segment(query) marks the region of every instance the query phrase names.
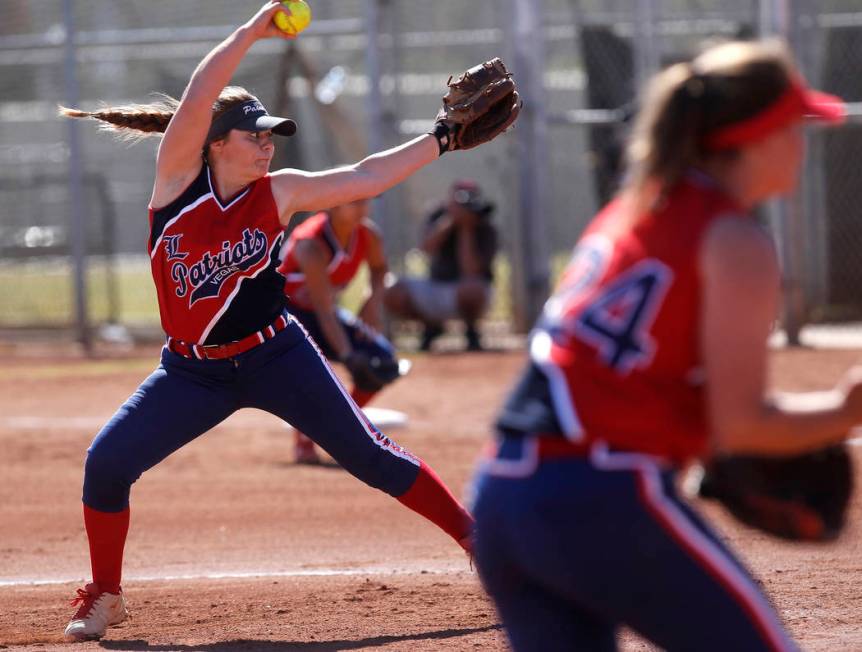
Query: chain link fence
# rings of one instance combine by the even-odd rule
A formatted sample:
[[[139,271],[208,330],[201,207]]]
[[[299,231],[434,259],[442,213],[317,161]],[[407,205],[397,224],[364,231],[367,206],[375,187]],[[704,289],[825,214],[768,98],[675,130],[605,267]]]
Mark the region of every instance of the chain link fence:
[[[862,59],[862,4],[849,0],[826,3],[822,6],[795,0],[791,8],[794,18],[790,25],[789,36],[806,76],[820,88],[839,95],[848,102],[849,119],[841,128],[811,132],[809,139],[809,155],[797,204],[799,213],[796,244],[801,251],[798,256],[800,287],[803,299],[802,316],[807,321],[846,321],[862,319],[862,297],[858,290],[862,285],[862,229],[859,218],[861,205],[858,189],[862,186],[862,170],[859,163],[862,146],[862,80],[853,72]]]
[[[155,90],[178,96],[202,55],[261,6],[259,0],[64,0],[0,0],[0,233],[0,328],[74,328],[76,275],[86,291],[86,314],[91,324],[119,323],[133,330],[158,332],[158,312],[144,252],[156,140],[125,146],[85,124],[76,124],[80,146],[76,148],[72,126],[56,117],[56,106],[74,100],[82,107],[147,101]],[[855,72],[862,50],[862,8],[856,0],[811,3],[806,0],[533,0],[541,18],[544,60],[543,101],[547,123],[547,198],[542,236],[552,278],[586,223],[615,187],[623,143],[638,85],[658,67],[691,54],[707,39],[758,35],[769,12],[783,11],[785,32],[811,81],[854,102],[862,102],[862,80]],[[275,165],[316,170],[359,159],[375,147],[394,145],[429,128],[449,75],[531,44],[513,42],[510,8],[516,0],[437,0],[432,4],[403,0],[311,0],[314,23],[292,46],[276,41],[256,43],[233,79],[259,96],[271,111],[293,115],[301,127],[296,137],[280,145]],[[858,218],[862,124],[853,120],[836,132],[811,134],[811,151],[800,196],[792,204],[790,228],[775,223],[802,320],[859,319],[862,231]],[[375,203],[375,216],[383,227],[392,268],[400,272],[416,263],[415,248],[426,213],[445,197],[451,181],[463,177],[475,178],[494,203],[503,241],[495,321],[505,326],[513,314],[508,283],[522,243],[518,194],[523,172],[514,137],[508,136],[477,150],[444,157]],[[63,8],[70,8],[75,30],[74,48],[70,48]],[[73,212],[78,201],[85,226],[76,230]],[[81,174],[80,197],[75,198],[69,179]],[[76,271],[76,250],[85,269]],[[377,28],[376,48],[368,38]],[[378,78],[380,95],[371,92]]]

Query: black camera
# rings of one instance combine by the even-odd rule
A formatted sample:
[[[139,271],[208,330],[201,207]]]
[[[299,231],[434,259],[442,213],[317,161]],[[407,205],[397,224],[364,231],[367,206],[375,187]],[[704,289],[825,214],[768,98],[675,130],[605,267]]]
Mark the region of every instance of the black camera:
[[[494,209],[493,203],[484,198],[478,190],[462,188],[457,190],[453,193],[453,201],[471,212],[483,217],[490,215]]]

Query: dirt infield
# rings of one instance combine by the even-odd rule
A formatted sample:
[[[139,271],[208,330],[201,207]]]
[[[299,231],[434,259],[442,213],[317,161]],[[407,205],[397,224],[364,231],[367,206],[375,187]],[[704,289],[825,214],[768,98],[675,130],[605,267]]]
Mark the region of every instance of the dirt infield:
[[[276,419],[259,411],[241,412],[150,471],[135,485],[124,584],[134,617],[98,643],[87,643],[75,649],[146,650],[428,650],[504,650],[506,641],[493,611],[461,551],[443,534],[384,494],[368,489],[337,468],[291,466],[288,432]],[[0,644],[10,649],[63,649],[61,630],[73,610],[66,602],[90,571],[79,505],[82,463],[90,438],[156,362],[156,349],[91,361],[47,351],[3,356],[0,366],[0,446],[3,468],[0,484]],[[394,439],[426,459],[455,490],[464,491],[491,418],[523,360],[520,353],[417,356],[410,376],[387,391],[377,404],[408,413],[409,427],[390,432]],[[859,518],[838,543],[824,547],[783,545],[728,521],[714,506],[703,507],[750,564],[805,650],[862,650],[862,571]],[[786,389],[824,389],[843,370],[862,359],[862,351],[799,351],[778,353],[774,366],[776,385]],[[651,649],[634,636],[624,635],[623,650]]]

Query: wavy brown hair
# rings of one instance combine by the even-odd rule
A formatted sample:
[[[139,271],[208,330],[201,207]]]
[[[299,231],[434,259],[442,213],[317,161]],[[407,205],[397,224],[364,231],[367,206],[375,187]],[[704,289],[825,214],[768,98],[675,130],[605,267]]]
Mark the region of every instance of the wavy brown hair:
[[[105,106],[95,111],[90,112],[59,106],[59,113],[65,117],[91,119],[101,122],[103,129],[113,132],[122,140],[136,141],[165,132],[179,105],[180,101],[166,94],[158,94],[159,100],[148,104],[131,104],[111,107]],[[256,98],[250,93],[240,86],[228,86],[223,89],[213,105],[211,119],[215,120],[226,111],[236,105]]]
[[[745,42],[741,41],[728,42],[711,47],[689,62],[675,64],[657,75],[647,88],[626,153],[628,171],[627,186],[638,194],[649,186],[661,194],[677,183],[686,170],[716,156],[731,158],[736,157],[737,151],[708,152],[703,144],[705,136],[719,128],[739,122],[755,115],[777,100],[788,87],[796,71],[789,52],[779,40]]]

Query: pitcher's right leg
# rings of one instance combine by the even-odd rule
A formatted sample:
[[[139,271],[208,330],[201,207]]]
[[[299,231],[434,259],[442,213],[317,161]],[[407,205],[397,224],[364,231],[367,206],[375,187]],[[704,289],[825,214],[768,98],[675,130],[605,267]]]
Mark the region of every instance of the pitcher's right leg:
[[[64,633],[67,640],[76,641],[97,639],[104,635],[105,627],[124,621],[127,612],[121,586],[123,552],[129,523],[129,497],[131,485],[147,470],[184,445],[213,427],[235,411],[237,403],[232,390],[234,368],[230,361],[203,361],[189,360],[164,350],[160,367],[148,377],[102,429],[89,448],[85,469],[83,496],[85,524],[90,550],[93,581],[79,591],[74,602],[80,605]]]

